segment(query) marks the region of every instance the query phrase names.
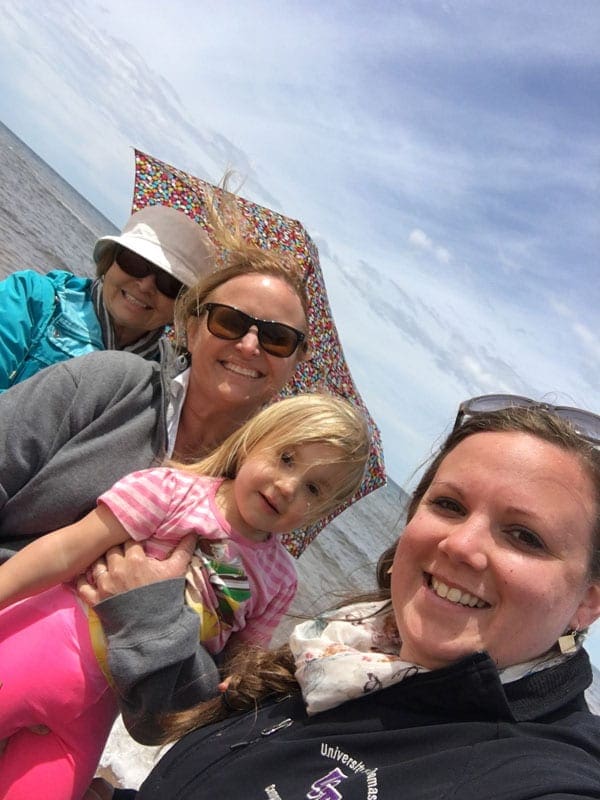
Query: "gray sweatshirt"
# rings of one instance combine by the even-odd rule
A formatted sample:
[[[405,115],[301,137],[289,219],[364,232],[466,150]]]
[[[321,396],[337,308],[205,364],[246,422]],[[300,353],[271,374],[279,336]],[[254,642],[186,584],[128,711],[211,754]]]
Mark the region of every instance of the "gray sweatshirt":
[[[73,359],[42,371],[0,395],[0,537],[0,560],[35,537],[73,522],[95,507],[97,497],[124,475],[162,462],[166,444],[166,410],[169,382],[183,366],[172,358],[161,365],[123,351],[104,351]],[[96,607],[109,640],[109,664],[116,683],[126,724],[135,727],[136,737],[149,743],[152,739],[153,715],[163,710],[186,707],[215,695],[218,676],[213,661],[198,642],[199,622],[196,614],[184,605],[183,579],[150,585],[106,600]]]

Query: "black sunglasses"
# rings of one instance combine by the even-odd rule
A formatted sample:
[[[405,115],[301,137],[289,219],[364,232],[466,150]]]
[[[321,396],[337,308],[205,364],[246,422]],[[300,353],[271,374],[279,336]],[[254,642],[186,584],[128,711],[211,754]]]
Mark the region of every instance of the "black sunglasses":
[[[217,303],[205,303],[198,308],[198,315],[205,311],[207,312],[207,328],[212,335],[225,340],[241,339],[253,325],[257,328],[259,344],[265,352],[276,357],[285,358],[290,357],[305,339],[305,334],[288,325],[278,322],[257,319],[231,306]]]
[[[514,395],[494,394],[472,398],[460,404],[454,426],[454,430],[461,426],[469,417],[479,414],[503,410],[513,407],[543,409],[570,423],[578,435],[591,443],[600,445],[600,416],[581,409],[565,406],[555,406],[548,403],[536,401],[529,398]]]
[[[139,279],[144,278],[150,274],[154,276],[156,288],[163,294],[171,299],[175,299],[183,288],[183,284],[167,272],[136,253],[126,248],[118,247],[114,257],[115,263],[126,273],[132,277]]]

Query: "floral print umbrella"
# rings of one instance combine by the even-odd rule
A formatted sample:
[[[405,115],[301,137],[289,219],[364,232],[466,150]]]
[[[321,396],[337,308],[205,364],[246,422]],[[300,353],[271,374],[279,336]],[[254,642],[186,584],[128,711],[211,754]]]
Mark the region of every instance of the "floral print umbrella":
[[[370,458],[361,487],[351,500],[321,521],[283,536],[282,540],[293,556],[298,557],[328,522],[354,501],[386,483],[380,433],[367,410],[355,385],[346,362],[331,311],[320,266],[317,248],[304,228],[299,222],[236,195],[236,202],[245,221],[243,234],[261,247],[291,253],[303,267],[309,301],[309,325],[312,357],[299,364],[292,379],[281,392],[281,396],[305,392],[326,391],[349,400],[362,409],[369,421],[372,442]],[[204,227],[210,237],[211,229],[206,219],[204,197],[206,188],[218,192],[216,187],[140,151],[135,149],[135,181],[132,211],[136,211],[149,204],[160,204],[179,208]]]

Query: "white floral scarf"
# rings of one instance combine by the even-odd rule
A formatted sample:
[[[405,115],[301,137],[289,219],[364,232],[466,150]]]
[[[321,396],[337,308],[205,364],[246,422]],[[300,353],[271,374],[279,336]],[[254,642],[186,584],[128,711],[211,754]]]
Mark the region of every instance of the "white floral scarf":
[[[400,643],[389,601],[353,604],[297,625],[290,636],[290,646],[296,662],[296,678],[301,688],[308,714],[313,715],[369,693],[380,690],[420,673],[429,672],[427,668],[402,660],[399,655]],[[568,657],[551,652],[535,660],[509,667],[499,671],[501,683],[508,683],[561,662]]]

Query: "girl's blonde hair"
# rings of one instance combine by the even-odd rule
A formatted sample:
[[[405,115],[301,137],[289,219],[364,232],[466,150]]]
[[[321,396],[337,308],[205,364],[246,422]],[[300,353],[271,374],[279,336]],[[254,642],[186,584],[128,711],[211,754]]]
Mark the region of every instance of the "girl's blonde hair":
[[[327,463],[339,463],[345,467],[340,473],[340,480],[327,495],[313,502],[306,524],[317,520],[352,496],[361,484],[370,449],[370,435],[364,414],[350,402],[327,394],[317,393],[298,395],[278,401],[264,409],[235,431],[207,456],[193,463],[171,462],[173,466],[193,473],[233,479],[246,458],[256,448],[265,448],[281,454],[307,444],[328,444],[336,451],[328,456]]]

